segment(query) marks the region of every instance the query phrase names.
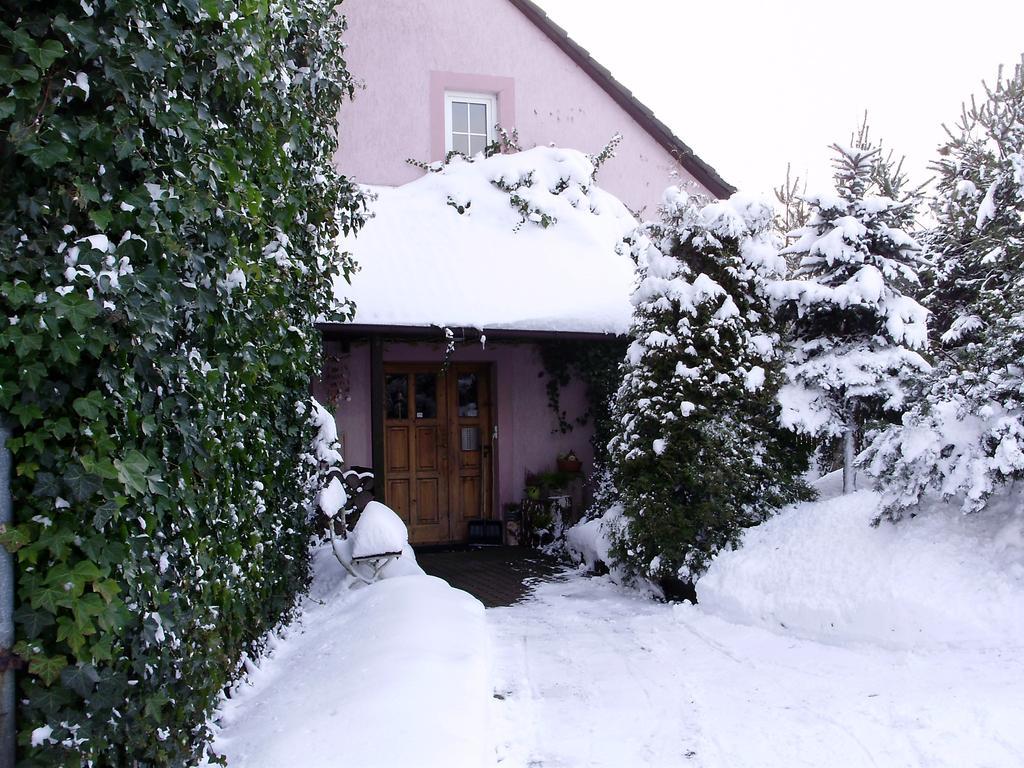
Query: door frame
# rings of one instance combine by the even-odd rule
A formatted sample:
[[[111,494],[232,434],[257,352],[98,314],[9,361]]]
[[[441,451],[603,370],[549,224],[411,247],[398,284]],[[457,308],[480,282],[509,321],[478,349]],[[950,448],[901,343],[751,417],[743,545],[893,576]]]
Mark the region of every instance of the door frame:
[[[376,499],[388,505],[387,449],[386,386],[387,376],[391,374],[407,374],[412,377],[419,373],[434,373],[438,375],[438,389],[443,391],[446,402],[438,405],[438,411],[445,414],[445,450],[441,459],[445,469],[444,475],[445,489],[440,495],[445,500],[445,509],[441,512],[447,516],[448,538],[442,541],[420,542],[425,545],[465,543],[465,535],[454,536],[453,525],[462,525],[467,518],[463,516],[456,521],[454,512],[456,485],[459,475],[459,423],[456,384],[459,371],[479,371],[483,380],[476,396],[482,401],[486,398],[486,425],[480,425],[480,462],[481,502],[484,520],[499,518],[499,498],[497,462],[497,442],[493,436],[497,423],[497,380],[495,363],[486,361],[471,361],[452,363],[447,366],[421,361],[406,362],[391,360],[383,362],[382,355],[375,360],[371,359],[371,365],[376,371],[371,370],[371,423],[375,478],[374,489]],[[414,457],[410,455],[410,463],[414,463]]]

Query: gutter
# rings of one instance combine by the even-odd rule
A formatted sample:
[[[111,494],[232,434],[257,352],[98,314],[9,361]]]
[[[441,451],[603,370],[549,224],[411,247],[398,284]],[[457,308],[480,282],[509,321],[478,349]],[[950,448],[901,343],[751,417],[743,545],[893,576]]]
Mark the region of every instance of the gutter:
[[[479,341],[482,336],[489,341],[524,342],[551,341],[612,341],[626,338],[625,334],[577,331],[523,330],[500,328],[481,328],[451,326],[455,342]],[[351,323],[334,323],[322,322],[315,325],[326,337],[361,340],[377,337],[397,340],[424,340],[442,343],[446,340],[445,327],[433,325],[386,325]]]

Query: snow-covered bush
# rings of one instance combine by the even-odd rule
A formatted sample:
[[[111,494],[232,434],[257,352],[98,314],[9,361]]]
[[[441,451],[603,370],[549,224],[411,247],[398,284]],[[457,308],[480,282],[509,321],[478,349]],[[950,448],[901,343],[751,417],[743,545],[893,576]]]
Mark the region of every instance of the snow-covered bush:
[[[844,437],[844,477],[846,490],[852,490],[856,432],[867,417],[880,411],[900,411],[906,406],[908,387],[930,367],[920,353],[927,345],[927,312],[907,291],[917,285],[921,248],[901,227],[907,203],[871,193],[877,164],[878,149],[835,147],[835,193],[807,196],[811,217],[797,233],[798,239],[782,253],[801,258],[794,279],[774,282],[770,292],[792,322],[793,338],[786,383],[780,392],[783,425],[809,436]]]
[[[614,400],[613,417],[618,430],[609,447],[612,480],[623,509],[614,556],[633,575],[661,582],[690,581],[701,573],[711,555],[735,542],[743,526],[765,519],[773,510],[807,492],[797,477],[805,463],[793,437],[778,426],[779,409],[774,397],[781,379],[780,343],[764,286],[786,270],[772,237],[772,209],[766,202],[738,194],[726,201],[702,206],[676,187],[666,191],[661,222],[648,224],[635,234],[633,250],[641,278],[634,295],[633,339],[622,366],[623,380]]]
[[[965,109],[960,123],[940,152],[938,194],[935,206],[936,226],[929,239],[936,256],[929,280],[930,292],[926,301],[935,314],[937,334],[941,347],[935,371],[919,403],[904,417],[902,427],[880,433],[864,458],[878,479],[885,502],[884,516],[897,519],[929,492],[960,499],[963,512],[979,511],[999,485],[1024,477],[1024,69],[1018,65],[1012,78],[1000,78],[981,103]]]
[[[19,6],[0,21],[0,133],[4,171],[0,192],[0,415],[13,423],[15,523],[1,538],[19,562],[16,654],[28,663],[20,681],[18,721],[24,766],[197,764],[206,747],[208,713],[244,655],[289,612],[308,577],[308,522],[322,464],[305,459],[311,438],[309,383],[320,356],[315,320],[331,302],[332,279],[340,271],[334,241],[361,221],[360,197],[332,168],[338,105],[352,89],[340,40],[343,23],[332,2],[279,0],[254,5],[217,0],[187,3],[57,0]]]

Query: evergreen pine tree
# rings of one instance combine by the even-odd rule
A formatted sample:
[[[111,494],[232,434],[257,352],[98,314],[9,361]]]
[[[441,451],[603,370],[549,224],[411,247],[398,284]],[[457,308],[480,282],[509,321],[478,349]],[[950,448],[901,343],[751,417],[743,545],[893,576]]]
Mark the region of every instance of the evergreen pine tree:
[[[769,204],[740,195],[702,208],[682,191],[673,188],[666,194],[661,223],[645,225],[633,245],[641,279],[634,298],[633,342],[622,366],[623,380],[613,403],[613,417],[620,430],[610,443],[612,479],[624,509],[615,555],[628,573],[669,584],[692,581],[720,548],[735,544],[743,527],[760,522],[783,504],[810,494],[798,477],[807,464],[792,435],[779,428],[775,394],[780,381],[779,339],[763,286],[786,269],[772,239],[773,213]]]
[[[792,323],[794,339],[787,383],[782,389],[783,423],[800,434],[844,438],[844,490],[852,491],[857,431],[865,419],[882,411],[902,410],[910,381],[930,367],[917,351],[926,347],[926,310],[905,292],[918,284],[921,248],[902,227],[907,204],[874,193],[879,149],[836,146],[834,195],[809,195],[810,218],[798,232],[799,239],[782,253],[801,257],[795,280],[780,281],[771,289]]]
[[[806,189],[806,182],[799,177],[792,175],[791,165],[787,164],[785,183],[773,189],[777,203],[780,208],[775,220],[777,232],[786,245],[790,244],[794,232],[806,221],[808,216],[807,205],[805,201]]]
[[[947,497],[961,496],[965,512],[980,511],[999,484],[1024,476],[1024,186],[1024,71],[1019,64],[1012,78],[999,77],[980,105],[974,101],[963,109],[961,120],[940,150],[938,192],[934,208],[937,223],[929,239],[937,257],[929,276],[930,291],[926,301],[934,316],[941,348],[933,378],[921,403],[905,416],[903,427],[879,434],[867,454],[872,472],[878,475],[885,502],[884,516],[896,520],[930,489]]]

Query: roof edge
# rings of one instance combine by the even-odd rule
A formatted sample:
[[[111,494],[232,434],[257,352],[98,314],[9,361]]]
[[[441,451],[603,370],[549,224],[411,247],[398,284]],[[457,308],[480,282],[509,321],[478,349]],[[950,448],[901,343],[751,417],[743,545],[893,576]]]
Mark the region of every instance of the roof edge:
[[[577,43],[538,6],[531,0],[508,0],[581,68],[689,173],[715,196],[721,199],[729,197],[737,189],[724,180],[712,166],[703,160],[645,105],[636,98],[632,92],[614,78],[608,69],[599,64],[582,46]]]
[[[337,322],[320,322],[315,325],[324,335],[339,338],[365,338],[381,336],[399,339],[434,341],[440,343],[446,340],[445,328],[435,325],[393,325]],[[483,337],[496,341],[509,341],[582,340],[609,341],[626,338],[625,335],[608,332],[537,330],[502,328],[479,328],[467,327],[450,327],[457,341],[478,341]]]

